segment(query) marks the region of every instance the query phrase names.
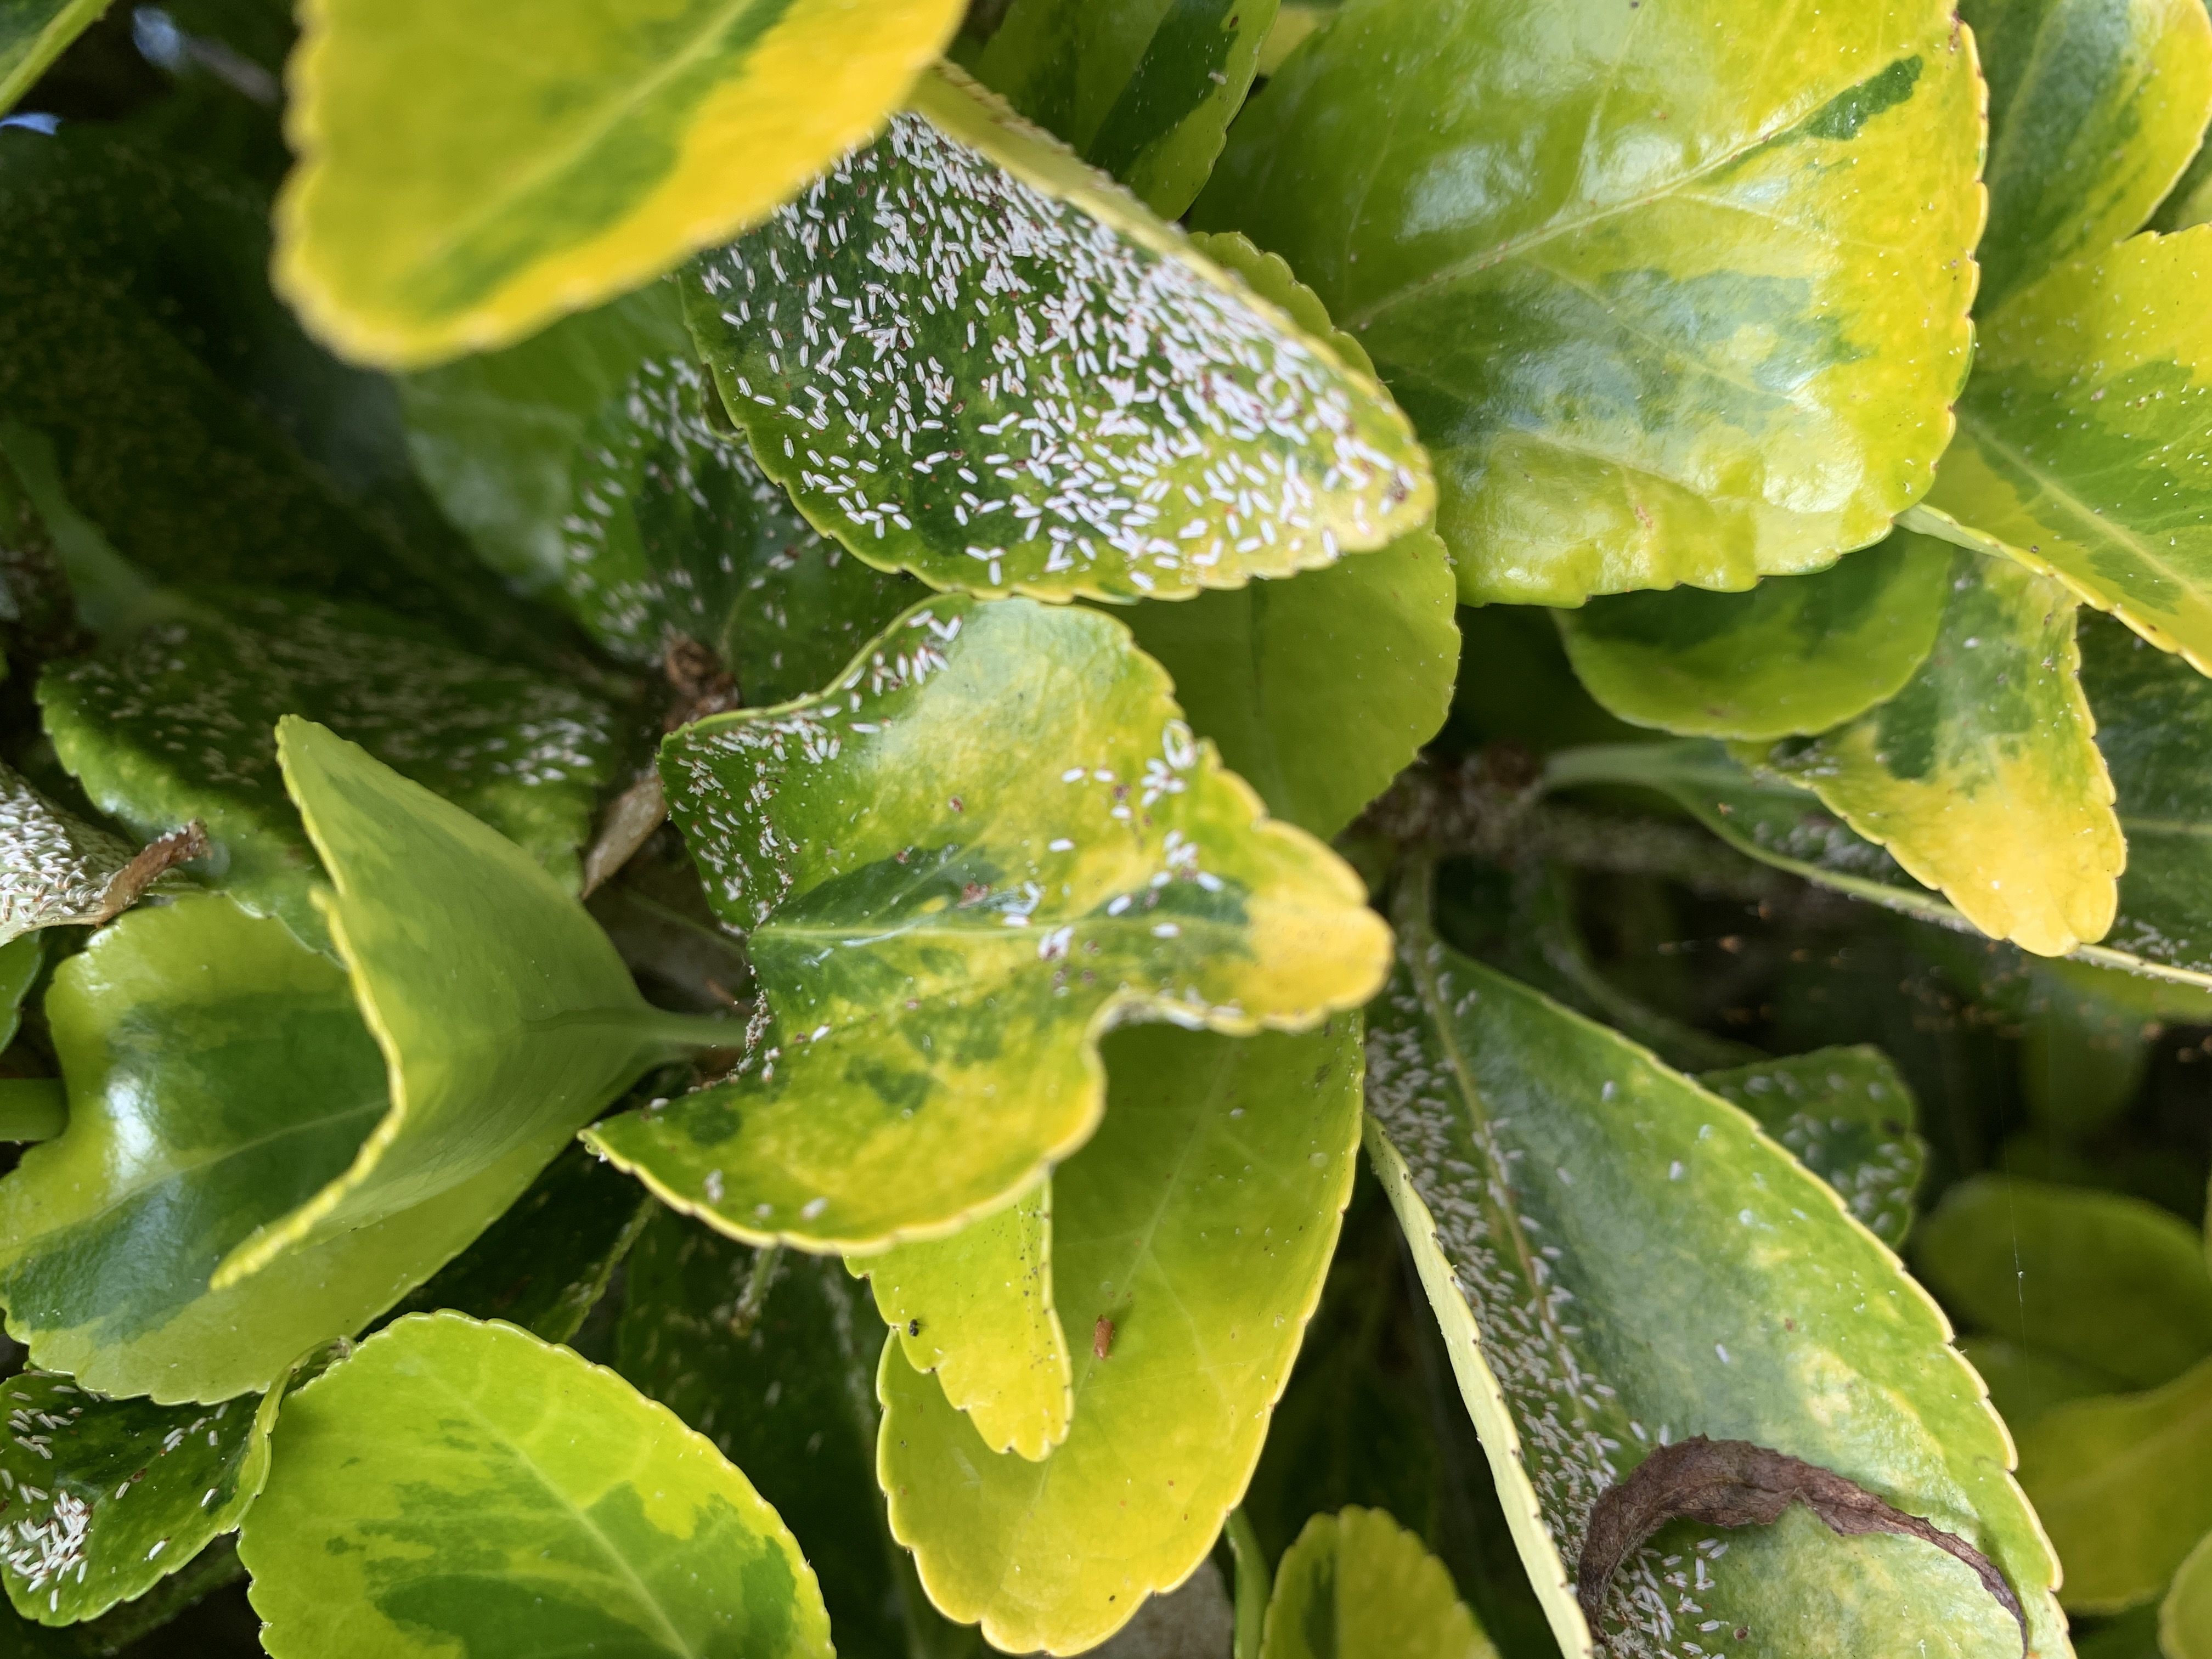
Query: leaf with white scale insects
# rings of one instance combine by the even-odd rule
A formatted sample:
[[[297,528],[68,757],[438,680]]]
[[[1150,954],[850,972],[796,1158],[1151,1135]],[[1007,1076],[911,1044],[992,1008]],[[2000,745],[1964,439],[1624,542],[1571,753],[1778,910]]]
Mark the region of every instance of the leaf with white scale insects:
[[[1425,459],[1404,418],[1374,380],[1206,260],[1176,231],[986,98],[945,72],[923,79],[911,110],[746,238],[696,260],[684,277],[688,318],[732,416],[750,433],[757,459],[816,525],[881,568],[908,569],[934,586],[1055,599],[1174,597],[1329,564],[1341,552],[1378,548],[1427,521],[1435,495]]]

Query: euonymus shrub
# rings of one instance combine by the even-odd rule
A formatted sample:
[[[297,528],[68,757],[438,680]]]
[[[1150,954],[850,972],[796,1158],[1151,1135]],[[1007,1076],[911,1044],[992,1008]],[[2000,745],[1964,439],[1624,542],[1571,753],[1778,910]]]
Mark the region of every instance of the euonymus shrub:
[[[417,0],[179,0],[166,9],[0,3],[0,1136],[3,1652],[357,1658],[1163,1652],[1230,1659],[2019,1655],[2117,1659],[2212,1656],[2212,1278],[2203,1243],[2212,924],[2212,26],[2197,0],[1875,0],[1776,9],[1705,0],[914,0],[545,4],[512,16]]]

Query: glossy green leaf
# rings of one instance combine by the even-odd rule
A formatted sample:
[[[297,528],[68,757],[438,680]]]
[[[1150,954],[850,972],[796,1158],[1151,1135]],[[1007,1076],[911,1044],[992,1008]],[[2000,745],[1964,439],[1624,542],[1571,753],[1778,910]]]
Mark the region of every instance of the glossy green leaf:
[[[1018,1201],[942,1239],[903,1245],[876,1257],[848,1259],[853,1272],[867,1276],[878,1310],[900,1341],[912,1369],[936,1374],[951,1406],[965,1412],[989,1451],[1042,1459],[1067,1435],[1073,1401],[1068,1341],[1053,1302],[1051,1187],[1048,1182]]]
[[[979,1659],[981,1646],[972,1631],[945,1624],[927,1601],[906,1553],[893,1541],[873,1472],[880,1412],[874,1389],[881,1328],[868,1308],[867,1292],[832,1261],[788,1254],[774,1260],[659,1206],[629,1261],[617,1365],[635,1385],[668,1407],[739,1466],[790,1528],[819,1579],[839,1659]],[[765,1276],[765,1299],[748,1299]]]
[[[149,1394],[159,1401],[216,1401],[270,1386],[298,1354],[356,1330],[463,1248],[535,1172],[501,1170],[373,1225],[285,1258],[241,1286],[211,1291],[211,1273],[234,1245],[342,1173],[386,1108],[386,1067],[338,966],[301,945],[276,921],[252,919],[222,896],[199,896],[126,915],[58,969],[45,1008],[71,1099],[67,1132],[28,1152],[0,1185],[0,1285],[11,1335],[30,1346],[32,1361],[110,1394]]]
[[[1560,10],[1540,0],[1352,0],[1270,81],[1238,125],[1194,217],[1202,227],[1237,228],[1288,259],[1368,350],[1437,459],[1438,521],[1468,599],[1573,604],[1590,595],[1684,583],[1732,590],[1765,574],[1814,570],[1885,534],[1893,514],[1924,495],[1968,360],[1972,246],[1980,228],[1981,89],[1970,41],[1942,0],[1899,0],[1775,15],[1722,1]]]
[[[1400,970],[1370,1017],[1368,1147],[1403,1224],[1523,1557],[1565,1655],[1672,1655],[1706,1628],[1754,1631],[1763,1651],[2018,1656],[2022,1631],[1966,1566],[1923,1542],[1894,1535],[1835,1536],[1800,1507],[1754,1531],[1679,1524],[1624,1565],[1609,1585],[1601,1632],[1589,1631],[1571,1586],[1592,1504],[1657,1445],[1698,1434],[1770,1447],[1843,1474],[1899,1509],[1963,1538],[1995,1560],[2028,1611],[2030,1652],[2056,1659],[2069,1651],[2050,1589],[2057,1568],[2008,1468],[2008,1442],[1934,1305],[1829,1189],[1760,1135],[1747,1115],[1626,1042],[1441,945],[1425,925],[1425,882],[1413,882],[1399,914]]]
[[[277,726],[283,778],[333,885],[314,896],[391,1075],[389,1106],[344,1170],[290,1212],[265,1223],[224,1258],[211,1282],[222,1291],[286,1257],[478,1182],[495,1182],[500,1196],[479,1216],[479,1227],[505,1209],[597,1112],[653,1064],[718,1039],[716,1023],[658,1012],[645,1003],[612,945],[585,910],[513,842],[316,724],[289,714]]]
[[[708,425],[705,403],[716,396],[694,362],[675,288],[657,283],[604,308],[564,319],[525,343],[408,377],[404,385],[411,453],[446,510],[492,565],[528,590],[550,592],[607,650],[633,663],[658,663],[674,639],[689,639],[712,650],[750,703],[770,703],[818,689],[914,597],[910,584],[866,566],[814,531],[753,463],[740,438]]]
[[[649,13],[571,0],[536,16],[522,57],[500,32],[465,27],[442,6],[319,0],[302,10],[302,40],[288,69],[289,140],[301,161],[278,203],[277,282],[312,327],[349,358],[411,368],[522,339],[556,318],[624,292],[762,218],[832,159],[872,134],[957,26],[958,0],[682,0]]]
[[[757,232],[694,263],[684,279],[688,317],[731,414],[750,433],[757,458],[813,522],[874,565],[911,570],[934,586],[1057,599],[1174,597],[1329,564],[1342,551],[1377,548],[1427,521],[1434,499],[1425,459],[1404,417],[1376,384],[1195,252],[1180,234],[947,70],[928,76],[883,139],[842,161]]]
[[[45,963],[44,939],[35,932],[18,936],[0,947],[0,1049],[5,1049],[13,1041],[20,1027],[23,1000],[36,980]]]
[[[1954,1187],[1922,1226],[1913,1254],[1922,1275],[1967,1325],[2016,1340],[2139,1389],[2165,1382],[2212,1352],[2212,1279],[2198,1232],[2150,1203],[2121,1195],[1985,1174]]]
[[[1381,1510],[1349,1507],[1336,1514],[1313,1516],[1278,1565],[1259,1659],[1333,1659],[1340,1655],[1391,1654],[1407,1659],[1496,1659],[1497,1651],[1456,1595],[1448,1571],[1415,1537]]]
[[[1015,0],[975,64],[975,74],[1024,116],[1057,134],[1087,161],[1118,178],[1164,220],[1180,217],[1199,194],[1252,82],[1260,52],[1278,15],[1276,0]]]
[[[2212,1532],[2190,1553],[2176,1572],[2160,1612],[2159,1639],[2165,1659],[2212,1659]]]
[[[279,1395],[235,1400],[202,1408],[101,1399],[58,1374],[28,1370],[0,1382],[8,1428],[0,1437],[0,1481],[7,1489],[6,1529],[0,1536],[0,1581],[16,1611],[43,1624],[70,1624],[94,1617],[118,1601],[138,1596],[235,1525],[261,1490],[270,1468],[269,1438]]]
[[[1258,790],[1273,815],[1325,837],[1341,830],[1434,736],[1447,713],[1461,646],[1453,615],[1456,588],[1449,558],[1434,532],[1420,529],[1382,549],[1283,582],[1255,582],[1230,592],[1202,592],[1180,604],[1140,604],[1119,612],[1145,650],[1169,670],[1193,728],[1215,743],[1226,763]],[[1358,343],[1331,327],[1326,313],[1279,258],[1261,254],[1240,235],[1200,235],[1193,243],[1357,368],[1368,367]]]
[[[1813,575],[1765,580],[1745,593],[1716,593],[1685,587],[1595,599],[1579,611],[1559,613],[1560,629],[1577,676],[1594,697],[1623,720],[1684,734],[1755,740],[1819,732],[1855,718],[1902,690],[1936,644],[1952,571],[1948,550],[1906,536],[1894,536]]]
[[[10,109],[67,46],[105,10],[109,0],[0,0],[0,115]]]
[[[2147,234],[2054,271],[1987,319],[1978,335],[1974,374],[1959,404],[1959,439],[1946,455],[1929,504],[1970,530],[1984,533],[2030,567],[2061,579],[2089,605],[2113,613],[2162,648],[2179,652],[2201,671],[2212,671],[2212,510],[2204,506],[2212,482],[2212,317],[2196,298],[2212,285],[2212,227],[2201,226],[2166,237]]]
[[[2097,1397],[2058,1406],[2032,1423],[2020,1436],[2020,1478],[2066,1569],[2062,1596],[2069,1611],[2110,1612],[2149,1601],[2160,1595],[2197,1541],[2212,1528],[2212,1362],[2206,1362],[2149,1393]]]
[[[68,925],[100,926],[134,903],[151,879],[167,867],[159,854],[142,863],[140,850],[110,831],[87,822],[45,797],[14,769],[0,763],[0,941],[14,940],[40,928]]]
[[[976,1622],[996,1648],[1070,1653],[1092,1647],[1125,1623],[1146,1595],[1179,1583],[1206,1555],[1249,1476],[1323,1279],[1351,1183],[1358,1103],[1358,1019],[1346,1018],[1316,1033],[1240,1039],[1150,1026],[1115,1035],[1105,1047],[1113,1102],[1096,1139],[1054,1175],[1054,1280],[1063,1316],[1078,1329],[1073,1422],[1066,1440],[1042,1462],[991,1451],[934,1380],[913,1370],[896,1339],[886,1344],[879,1383],[885,1412],[878,1466],[896,1535],[913,1550],[932,1599],[950,1618]]]
[[[608,703],[574,685],[459,652],[404,620],[366,605],[337,605],[289,594],[213,588],[161,595],[137,611],[135,627],[88,659],[52,666],[40,682],[40,708],[59,757],[102,810],[150,836],[198,818],[215,843],[216,881],[253,912],[277,915],[311,944],[325,939],[311,895],[321,875],[279,770],[272,727],[288,714],[325,722],[521,845],[573,890],[598,794],[616,772],[617,716]]]
[[[1975,254],[1983,271],[1977,304],[1984,316],[1995,316],[2011,295],[2063,264],[2099,254],[2137,230],[2177,180],[2212,117],[2212,25],[2202,0],[1966,0],[1960,13],[1972,30],[1990,89],[1989,222]]]
[[[615,1375],[514,1328],[445,1314],[399,1321],[288,1400],[276,1431],[273,1474],[242,1529],[240,1549],[272,1659],[394,1659],[459,1651],[486,1659],[577,1651],[684,1659],[710,1654],[830,1659],[828,1622],[812,1572],[775,1512],[710,1443]]]
[[[1309,1027],[1371,994],[1387,957],[1387,933],[1351,871],[1305,833],[1266,819],[1254,794],[1189,733],[1162,674],[1115,621],[1088,610],[947,597],[908,612],[823,694],[776,708],[715,716],[672,735],[661,761],[672,811],[724,921],[746,928],[764,1012],[749,1065],[729,1082],[595,1126],[587,1138],[672,1203],[742,1237],[851,1251],[944,1233],[1010,1200],[1090,1137],[1105,1103],[1096,1041],[1112,1024],[1147,1017],[1234,1032]]]
[[[1767,1133],[1842,1195],[1846,1208],[1883,1242],[1895,1248],[1912,1224],[1914,1193],[1926,1165],[1928,1147],[1916,1130],[1917,1104],[1909,1087],[1886,1054],[1869,1045],[1829,1048],[1700,1075],[1698,1085],[1747,1110]]]
[[[2123,1385],[2109,1375],[2001,1336],[1968,1334],[1957,1340],[1956,1346],[1983,1379],[1991,1402],[2015,1436],[2054,1407],[2078,1399],[2119,1391]]]
[[[1764,764],[1813,790],[1862,836],[1885,847],[1915,878],[1942,891],[1984,933],[2041,955],[2058,955],[2102,939],[2112,927],[2127,852],[2089,706],[2079,683],[2075,606],[2062,586],[2012,562],[1957,551],[1934,649],[1901,691],[1870,713],[1814,739],[1783,744],[1764,756]]]
[[[470,1248],[398,1304],[401,1314],[451,1309],[479,1319],[500,1319],[551,1342],[570,1342],[600,1297],[655,1207],[632,1182],[578,1146],[571,1146],[553,1160],[527,1190]]]

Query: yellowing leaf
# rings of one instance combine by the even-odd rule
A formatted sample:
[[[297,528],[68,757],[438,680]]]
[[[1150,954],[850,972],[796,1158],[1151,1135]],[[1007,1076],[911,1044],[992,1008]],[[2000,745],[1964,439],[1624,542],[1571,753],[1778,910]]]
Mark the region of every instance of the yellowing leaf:
[[[2209,1533],[2178,1568],[2160,1613],[2159,1637],[2161,1650],[2167,1659],[2212,1659],[2212,1533]]]
[[[1817,738],[1778,745],[1764,763],[1812,790],[1863,836],[1885,847],[1916,879],[1939,889],[1982,931],[2042,955],[2059,955],[2103,938],[2113,923],[2126,852],[2108,775],[2079,679],[2074,604],[2063,587],[2010,562],[1957,554],[1951,586],[1934,650],[1900,692],[1867,714]]]
[[[1311,1518],[1278,1566],[1259,1659],[1332,1659],[1343,1656],[1395,1656],[1398,1659],[1496,1659],[1497,1650],[1456,1595],[1449,1571],[1415,1537],[1381,1510],[1354,1507]]]
[[[1306,833],[1267,819],[1252,792],[1189,733],[1162,674],[1114,620],[1087,609],[945,597],[908,612],[823,693],[777,708],[714,717],[673,734],[661,758],[672,810],[723,921],[744,928],[762,997],[749,1063],[728,1082],[592,1127],[591,1143],[643,1177],[665,1200],[738,1237],[845,1252],[944,1234],[1010,1200],[1090,1137],[1105,1103],[1097,1041],[1112,1025],[1149,1018],[1231,1032],[1307,1028],[1370,995],[1387,963],[1388,933],[1351,870]]]
[[[646,9],[591,0],[549,0],[497,27],[434,0],[314,0],[302,8],[302,38],[289,67],[289,137],[300,161],[277,203],[276,280],[312,328],[346,356],[413,368],[518,341],[557,317],[626,291],[763,216],[844,149],[867,138],[949,39],[962,13],[957,0],[680,0]]]

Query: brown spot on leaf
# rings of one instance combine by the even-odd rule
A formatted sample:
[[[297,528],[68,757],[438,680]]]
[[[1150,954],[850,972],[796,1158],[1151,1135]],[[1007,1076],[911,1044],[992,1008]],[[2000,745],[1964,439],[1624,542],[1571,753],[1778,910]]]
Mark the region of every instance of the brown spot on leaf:
[[[1607,1489],[1593,1505],[1577,1571],[1577,1600],[1595,1631],[1607,1589],[1619,1566],[1663,1524],[1681,1517],[1725,1528],[1772,1523],[1792,1503],[1802,1503],[1839,1536],[1884,1532],[1916,1538],[1943,1550],[1974,1571],[1987,1591],[2019,1623],[2024,1653],[2027,1652],[2027,1626],[2021,1604],[1996,1565],[1965,1540],[1896,1509],[1841,1474],[1749,1442],[1698,1437],[1656,1449],[1626,1480]]]
[[[1093,1350],[1095,1357],[1101,1360],[1108,1359],[1110,1356],[1115,1328],[1110,1318],[1102,1316],[1095,1322],[1093,1335]]]
[[[181,828],[164,835],[146,846],[109,881],[96,921],[100,925],[111,921],[134,904],[154,883],[175,866],[208,855],[210,846],[203,823],[196,818]]]

